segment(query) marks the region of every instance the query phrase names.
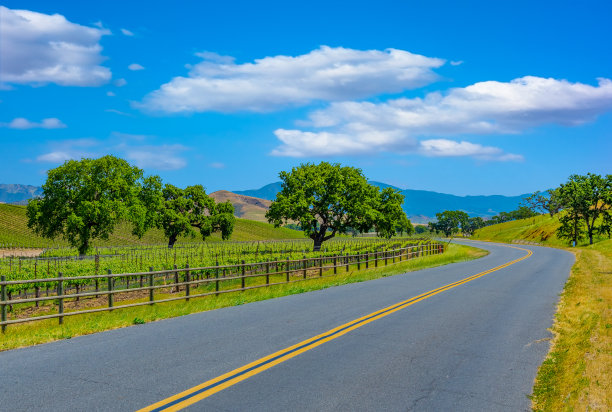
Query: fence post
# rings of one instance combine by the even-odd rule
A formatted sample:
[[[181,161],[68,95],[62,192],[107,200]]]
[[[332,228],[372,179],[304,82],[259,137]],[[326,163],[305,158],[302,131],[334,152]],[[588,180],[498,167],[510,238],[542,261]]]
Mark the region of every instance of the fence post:
[[[322,277],[323,271],[323,257],[319,257],[319,277]]]
[[[333,267],[334,273],[335,276],[337,273],[337,255],[334,256],[333,264],[334,268]]]
[[[269,285],[269,275],[270,271],[269,264],[269,260],[266,260],[265,266],[266,268],[266,285]]]
[[[216,262],[215,279],[216,279],[215,284],[215,292],[216,292],[215,296],[218,296],[219,286],[219,263],[217,258]]]
[[[112,308],[114,303],[113,294],[113,287],[114,279],[109,275],[113,275],[111,269],[108,269],[107,275],[108,291],[110,292],[108,295],[108,302],[109,308]]]
[[[190,301],[189,300],[190,292],[190,286],[191,286],[189,282],[190,282],[191,278],[189,269],[189,265],[187,263],[186,267],[187,271],[186,269],[185,276],[186,286],[185,291],[186,289],[186,302]]]
[[[246,272],[245,264],[245,260],[242,260],[242,269],[241,284],[241,288],[244,289],[245,287],[245,270]]]
[[[375,264],[375,268],[377,268],[378,267],[379,253],[377,250],[375,253],[375,261],[374,259]]]
[[[399,262],[403,261],[402,260],[402,248],[400,248],[399,251]]]
[[[368,252],[366,252],[365,257],[365,266],[367,270],[369,267],[369,261],[370,253]]]
[[[303,279],[306,279],[307,277],[307,262],[305,254],[303,257],[303,262],[302,260],[303,266]]]
[[[149,290],[149,300],[150,302],[154,302],[154,290],[153,288],[154,284],[154,280],[153,275],[151,272],[148,276],[149,279],[148,280],[150,289]],[[153,272],[153,267],[150,267],[148,271]]]
[[[290,276],[289,269],[289,257],[287,257],[286,260],[287,260],[286,265],[286,281],[288,284]]]
[[[347,251],[345,259],[346,267],[346,272],[350,271],[349,270],[349,254]]]
[[[359,254],[357,254],[357,270],[360,270],[361,262],[361,255]]]
[[[397,254],[396,250],[393,250],[391,251],[392,255],[392,261],[393,265],[395,263],[396,255]]]
[[[58,272],[58,286],[57,293],[59,297],[59,311],[60,317],[58,318],[59,320],[59,325],[63,324],[63,316],[61,316],[64,312],[63,296],[64,293],[63,280],[62,281],[63,276],[62,272]]]
[[[0,276],[0,281],[2,282],[0,294],[0,300],[4,301],[5,303],[7,299],[6,286],[4,283],[6,281],[6,277],[7,276],[4,275]],[[1,307],[1,321],[4,322],[7,320],[7,304],[2,302]],[[6,327],[7,325],[3,324],[1,328],[3,334],[4,332],[5,334]]]
[[[177,269],[177,265],[175,264],[173,265],[174,271],[175,290],[175,291],[177,294],[180,290],[180,286],[178,285],[179,281],[179,275]],[[175,252],[176,254],[176,251]]]

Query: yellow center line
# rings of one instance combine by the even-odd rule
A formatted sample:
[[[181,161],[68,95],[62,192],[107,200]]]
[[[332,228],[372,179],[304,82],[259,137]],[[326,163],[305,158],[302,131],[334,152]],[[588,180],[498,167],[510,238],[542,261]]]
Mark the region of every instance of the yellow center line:
[[[508,245],[504,246],[528,252],[527,254],[519,258],[501,265],[432,290],[361,317],[274,353],[179,393],[139,410],[138,412],[151,411],[177,411],[197,402],[266,370],[289,359],[348,333],[369,323],[389,315],[430,297],[459,286],[498,270],[502,269],[528,258],[533,254],[530,250]]]

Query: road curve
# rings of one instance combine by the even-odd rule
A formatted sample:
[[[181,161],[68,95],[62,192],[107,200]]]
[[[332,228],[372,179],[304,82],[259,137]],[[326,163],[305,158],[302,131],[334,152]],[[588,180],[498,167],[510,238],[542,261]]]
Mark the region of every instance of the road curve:
[[[161,406],[171,406],[173,396],[278,352],[312,342],[312,338],[346,325],[374,313],[360,324],[289,357],[277,359],[272,367],[240,373],[246,378],[188,406],[186,410],[457,410],[529,410],[529,395],[536,372],[546,354],[555,307],[573,261],[573,254],[559,250],[532,246],[513,247],[491,243],[466,241],[491,252],[481,259],[307,293],[217,310],[0,353],[0,410],[22,411],[41,410],[138,410],[162,401]],[[393,308],[382,315],[375,314],[383,308]],[[466,282],[457,283],[476,274],[481,275]],[[409,300],[424,293],[423,299]]]

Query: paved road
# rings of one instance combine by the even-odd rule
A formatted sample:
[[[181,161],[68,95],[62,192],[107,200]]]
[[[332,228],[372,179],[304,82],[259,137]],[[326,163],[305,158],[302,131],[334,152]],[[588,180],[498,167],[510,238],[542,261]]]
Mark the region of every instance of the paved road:
[[[528,410],[530,389],[538,367],[547,353],[553,314],[574,257],[565,251],[522,245],[523,250],[491,243],[476,243],[492,253],[484,258],[397,276],[213,311],[27,348],[0,353],[0,410],[15,411],[50,410],[136,410],[167,398],[254,361],[383,308],[519,258],[532,251],[531,257],[456,287],[431,296],[324,343],[189,406],[187,410],[260,411],[313,410],[456,410]]]

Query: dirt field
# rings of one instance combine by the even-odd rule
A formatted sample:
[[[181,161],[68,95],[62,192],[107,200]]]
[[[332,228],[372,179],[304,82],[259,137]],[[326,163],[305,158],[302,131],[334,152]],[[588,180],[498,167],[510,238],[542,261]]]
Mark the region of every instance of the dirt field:
[[[11,256],[16,257],[35,257],[40,255],[43,251],[43,249],[28,248],[24,249],[0,249],[0,258],[9,257]]]

